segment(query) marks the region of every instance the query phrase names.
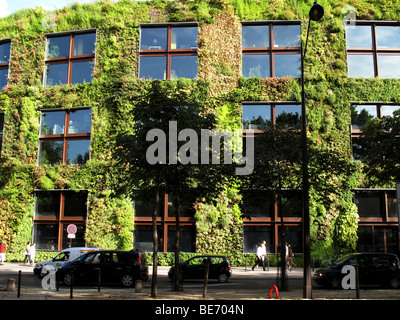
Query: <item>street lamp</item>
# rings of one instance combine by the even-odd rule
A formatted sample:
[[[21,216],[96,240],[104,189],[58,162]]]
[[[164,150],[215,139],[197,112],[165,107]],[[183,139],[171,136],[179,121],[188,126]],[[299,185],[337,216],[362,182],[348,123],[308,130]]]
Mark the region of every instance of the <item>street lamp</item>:
[[[301,61],[301,72],[302,94],[301,107],[302,105],[302,148],[303,162],[302,166],[303,176],[303,249],[304,259],[303,282],[303,298],[312,299],[311,267],[310,228],[309,203],[309,185],[308,162],[307,137],[306,110],[306,100],[304,86],[304,60],[307,48],[308,39],[311,21],[318,21],[324,16],[324,8],[315,1],[309,12],[309,19],[304,50],[302,48]]]

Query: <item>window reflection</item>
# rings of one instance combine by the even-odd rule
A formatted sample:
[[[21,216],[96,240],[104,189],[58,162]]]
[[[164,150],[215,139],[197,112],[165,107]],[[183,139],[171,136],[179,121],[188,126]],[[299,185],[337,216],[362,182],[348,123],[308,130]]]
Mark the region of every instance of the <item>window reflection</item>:
[[[197,77],[197,56],[172,56],[171,59],[171,79],[184,78],[186,78],[193,79]]]
[[[94,54],[95,48],[96,37],[96,33],[90,33],[86,34],[76,34],[74,38],[74,48],[73,55],[75,55],[73,56]]]
[[[53,165],[60,165],[62,164],[63,154],[63,141],[41,141],[39,147],[39,166],[46,165],[52,166]]]
[[[197,42],[198,28],[196,27],[174,27],[172,28],[171,29],[171,49],[197,49]]]
[[[258,77],[265,78],[270,77],[270,69],[269,54],[258,54],[256,55],[243,55],[242,60],[242,71],[243,77]]]
[[[68,82],[68,63],[63,63],[61,64],[51,64],[46,66],[45,77],[45,86],[50,86],[67,84]]]
[[[91,132],[91,113],[92,115],[91,109],[86,109],[82,110],[78,110],[72,111],[70,113],[68,131],[69,134],[76,133],[87,133]]]
[[[265,48],[269,47],[269,26],[263,25],[243,25],[242,28],[242,47],[245,48]]]
[[[270,105],[243,105],[242,110],[242,115],[243,129],[264,130],[271,124],[271,116]]]
[[[70,41],[70,36],[63,36],[61,37],[49,37],[47,40],[47,48],[46,57],[47,59],[54,58],[65,57],[69,57]]]
[[[5,63],[9,63],[10,57],[10,51],[11,43],[9,42],[5,43],[0,44],[0,64]]]
[[[378,48],[400,48],[400,27],[396,26],[376,26],[376,30],[377,44]]]
[[[140,63],[139,78],[151,79],[156,80],[165,80],[166,78],[166,57],[164,56],[157,57],[153,56],[144,56],[140,57]]]
[[[93,76],[94,62],[92,61],[84,61],[82,62],[74,62],[72,65],[72,73],[71,84],[81,84],[86,82],[87,83],[91,82],[91,80]]]
[[[299,25],[276,25],[273,27],[274,35],[274,47],[300,47],[300,42],[301,26]]]
[[[390,55],[380,54],[378,55],[379,77],[382,78],[400,78],[400,69],[396,66],[400,66],[400,55]]]
[[[348,64],[348,73],[349,77],[359,77],[372,78],[375,76],[374,71],[374,65],[373,58],[372,54],[361,55],[353,54],[347,56]]]
[[[347,47],[354,48],[372,48],[372,43],[371,26],[365,26],[357,25],[355,26],[346,26],[346,39]]]
[[[301,74],[301,72],[300,67],[301,69],[300,55],[298,54],[275,54],[274,56],[275,72],[275,77],[287,77],[300,78]]]
[[[0,91],[3,90],[6,85],[7,85],[8,81],[8,68],[6,69],[0,69]]]
[[[354,105],[353,107],[352,105],[351,116],[351,121],[352,129],[355,130],[361,130],[369,121],[378,116],[377,113],[377,106],[375,105]]]
[[[65,112],[63,111],[53,111],[51,112],[46,112],[42,113],[41,118],[40,131],[40,135],[59,134],[64,134],[64,128]]]
[[[276,124],[281,126],[287,129],[299,129],[301,126],[301,106],[299,105],[277,105],[276,107],[275,105],[275,110]]]
[[[67,160],[67,164],[82,165],[86,163],[89,159],[90,151],[90,140],[69,140],[68,143]]]
[[[165,50],[167,47],[167,28],[142,28],[141,31],[141,40],[140,49],[143,50],[161,50],[161,49]]]
[[[394,111],[400,109],[400,106],[398,105],[382,105],[381,110],[381,116],[393,116]]]

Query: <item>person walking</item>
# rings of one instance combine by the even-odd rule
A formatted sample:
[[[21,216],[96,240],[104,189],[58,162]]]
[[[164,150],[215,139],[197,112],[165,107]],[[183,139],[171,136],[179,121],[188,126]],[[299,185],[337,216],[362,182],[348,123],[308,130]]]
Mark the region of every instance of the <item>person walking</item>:
[[[26,249],[24,253],[25,256],[23,264],[24,263],[25,265],[27,260],[28,261],[30,262],[30,242],[28,242],[26,246]]]
[[[2,241],[0,241],[0,265],[4,265],[4,264],[6,257],[5,253],[7,245]]]
[[[33,243],[32,243],[30,247],[30,263],[31,265],[34,264],[35,258],[36,247],[35,245],[37,244]]]
[[[255,267],[260,264],[261,261],[263,267],[263,271],[265,271],[265,265],[266,249],[264,243],[261,243],[259,247],[257,249],[257,254],[256,252],[257,259],[255,264],[252,268],[253,272],[255,268]]]

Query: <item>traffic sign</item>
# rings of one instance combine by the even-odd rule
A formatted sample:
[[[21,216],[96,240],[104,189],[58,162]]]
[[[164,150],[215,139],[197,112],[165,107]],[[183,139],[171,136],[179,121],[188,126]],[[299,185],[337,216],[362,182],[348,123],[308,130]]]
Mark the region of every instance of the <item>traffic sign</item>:
[[[76,233],[77,229],[76,225],[72,224],[70,224],[69,226],[68,224],[67,230],[68,234],[72,234],[72,235]]]

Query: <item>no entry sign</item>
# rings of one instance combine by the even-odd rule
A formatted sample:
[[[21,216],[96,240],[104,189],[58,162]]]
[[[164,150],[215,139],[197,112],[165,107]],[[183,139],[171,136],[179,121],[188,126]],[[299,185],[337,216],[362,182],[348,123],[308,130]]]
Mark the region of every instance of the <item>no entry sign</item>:
[[[70,224],[69,226],[68,224],[67,230],[68,234],[71,234],[72,235],[76,233],[77,229],[76,225],[72,224]]]

